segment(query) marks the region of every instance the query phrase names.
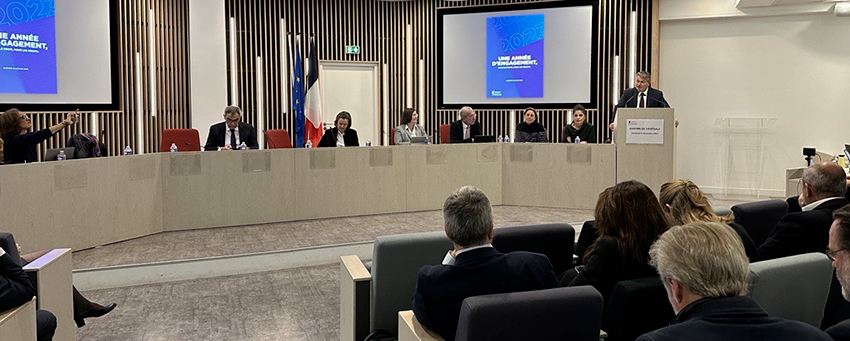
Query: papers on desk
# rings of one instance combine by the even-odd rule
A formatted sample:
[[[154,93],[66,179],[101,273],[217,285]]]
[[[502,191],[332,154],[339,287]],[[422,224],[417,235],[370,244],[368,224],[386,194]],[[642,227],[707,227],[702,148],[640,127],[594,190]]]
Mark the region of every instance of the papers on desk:
[[[627,119],[626,130],[626,144],[664,144],[664,119]]]

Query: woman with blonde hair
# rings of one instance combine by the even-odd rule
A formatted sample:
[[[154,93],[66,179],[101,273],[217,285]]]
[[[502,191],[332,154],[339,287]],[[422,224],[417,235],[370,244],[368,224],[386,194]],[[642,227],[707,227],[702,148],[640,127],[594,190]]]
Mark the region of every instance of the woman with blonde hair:
[[[725,216],[719,216],[715,213],[703,192],[692,181],[685,179],[674,179],[662,185],[659,196],[659,201],[672,225],[682,225],[694,222],[720,222],[732,228],[740,237],[748,258],[752,261],[757,260],[757,247],[749,235],[743,227],[733,221],[734,217],[731,212]]]

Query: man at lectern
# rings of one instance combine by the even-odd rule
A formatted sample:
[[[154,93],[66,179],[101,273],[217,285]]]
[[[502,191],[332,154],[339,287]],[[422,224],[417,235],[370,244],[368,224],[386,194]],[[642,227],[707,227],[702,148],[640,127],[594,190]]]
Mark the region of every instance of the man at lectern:
[[[614,110],[613,115],[614,119],[609,125],[610,130],[616,129],[616,112],[617,108],[670,108],[669,103],[664,99],[662,90],[651,88],[650,79],[650,74],[645,71],[640,71],[636,74],[635,83],[635,87],[624,90]],[[678,125],[678,119],[674,123],[677,128]]]

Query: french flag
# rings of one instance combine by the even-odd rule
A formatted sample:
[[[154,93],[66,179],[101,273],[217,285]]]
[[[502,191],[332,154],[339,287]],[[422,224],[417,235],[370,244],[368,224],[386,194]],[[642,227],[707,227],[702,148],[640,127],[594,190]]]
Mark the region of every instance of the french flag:
[[[304,141],[312,141],[312,146],[317,146],[321,139],[323,133],[322,128],[322,111],[321,90],[319,80],[319,73],[316,41],[314,36],[311,36],[310,41],[306,80],[307,88],[305,99],[305,116]]]

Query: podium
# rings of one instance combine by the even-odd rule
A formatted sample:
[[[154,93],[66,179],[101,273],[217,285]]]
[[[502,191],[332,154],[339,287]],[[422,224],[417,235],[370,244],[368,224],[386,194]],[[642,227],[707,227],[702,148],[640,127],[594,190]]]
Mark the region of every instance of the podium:
[[[661,185],[675,177],[675,164],[676,142],[674,120],[675,122],[674,108],[619,108],[617,114],[617,128],[615,133],[616,153],[616,182],[636,180],[648,185],[657,195],[660,190]]]

